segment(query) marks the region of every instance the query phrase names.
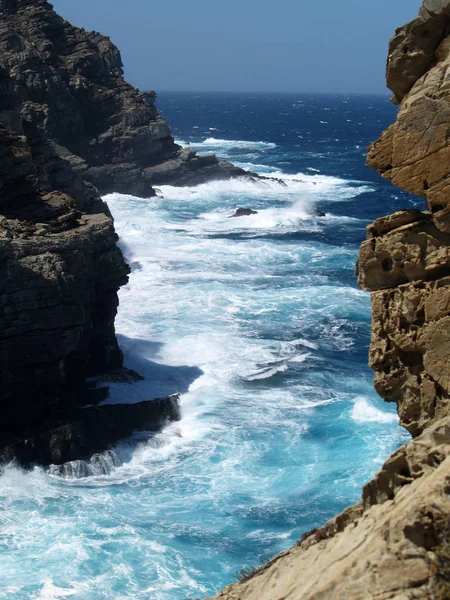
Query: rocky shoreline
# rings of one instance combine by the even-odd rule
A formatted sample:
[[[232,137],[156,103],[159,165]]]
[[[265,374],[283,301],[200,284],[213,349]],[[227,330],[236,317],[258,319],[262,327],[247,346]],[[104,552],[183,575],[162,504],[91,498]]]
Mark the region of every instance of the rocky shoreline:
[[[394,453],[370,482],[364,486],[360,502],[352,506],[320,528],[304,535],[296,546],[284,552],[265,565],[244,571],[241,581],[225,588],[215,598],[223,600],[329,600],[444,600],[450,598],[450,300],[450,142],[450,71],[450,0],[424,0],[419,17],[398,30],[390,44],[387,71],[387,82],[400,106],[397,121],[369,149],[367,164],[405,190],[426,198],[426,210],[405,210],[379,219],[367,228],[367,239],[362,245],[357,270],[359,286],[372,292],[373,323],[369,362],[375,373],[375,388],[386,401],[396,402],[401,423],[411,434],[413,439]]]
[[[84,180],[96,186],[101,195],[116,192],[145,197],[155,196],[154,185],[168,184],[182,186],[246,175],[246,172],[225,161],[218,160],[215,155],[198,156],[192,148],[183,148],[174,142],[169,125],[159,114],[155,104],[156,93],[152,92],[142,93],[124,80],[122,60],[119,51],[109,38],[93,31],[89,32],[73,26],[54,12],[52,5],[45,0],[0,0],[0,71],[7,79],[5,92],[14,105],[14,109],[10,111],[3,101],[0,112],[0,120],[13,131],[20,131],[24,113],[30,114],[30,118],[44,130],[57,155],[70,163],[74,171]]]
[[[3,461],[17,461],[22,466],[28,467],[37,462],[43,465],[61,465],[78,460],[88,460],[95,454],[110,448],[119,441],[131,437],[134,432],[153,432],[158,431],[170,422],[180,420],[179,395],[131,404],[106,404],[75,409],[65,414],[62,420],[55,419],[36,430],[31,430],[16,439],[9,439],[3,448]]]
[[[123,79],[121,57],[109,38],[74,27],[57,15],[46,0],[0,0],[0,239],[0,337],[2,421],[0,428],[0,453],[3,461],[16,460],[27,467],[33,463],[61,465],[99,453],[138,430],[153,431],[180,417],[177,395],[135,404],[104,405],[107,390],[89,387],[89,378],[100,374],[123,373],[123,357],[116,340],[114,327],[119,288],[127,282],[129,269],[118,246],[113,220],[99,193],[117,191],[151,198],[156,184],[193,185],[212,180],[251,175],[214,156],[200,156],[175,144],[168,125],[156,110],[154,93],[141,93]],[[387,78],[400,109],[397,120],[370,149],[367,163],[403,189],[426,198],[426,210],[403,211],[378,220],[368,228],[357,269],[360,286],[372,292],[373,322],[370,362],[375,371],[375,387],[382,397],[397,404],[401,421],[414,438],[391,456],[372,481],[363,488],[361,501],[313,532],[307,534],[293,547],[218,594],[222,600],[324,599],[439,600],[450,597],[450,415],[449,411],[450,311],[450,213],[448,197],[450,183],[450,74],[450,0],[424,0],[419,18],[397,31],[390,45]]]
[[[95,391],[87,385],[88,377],[122,370],[123,356],[115,338],[114,322],[118,305],[117,291],[128,282],[129,269],[117,244],[112,216],[99,193],[123,192],[149,198],[156,194],[152,184],[192,185],[216,179],[251,175],[214,156],[197,156],[193,150],[175,145],[168,123],[157,112],[154,93],[142,93],[124,80],[120,53],[107,37],[74,27],[60,17],[46,0],[0,0],[0,364],[2,415],[0,430],[0,457],[5,461],[15,458],[21,465],[59,463],[88,457],[145,426],[150,432],[179,417],[178,400],[173,397],[132,405],[83,408],[104,399],[105,388]]]

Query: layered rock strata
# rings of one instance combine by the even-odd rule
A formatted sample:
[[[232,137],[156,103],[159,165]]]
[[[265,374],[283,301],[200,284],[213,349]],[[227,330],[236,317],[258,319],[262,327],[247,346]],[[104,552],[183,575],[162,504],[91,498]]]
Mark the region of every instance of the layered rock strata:
[[[107,209],[94,188],[80,180],[67,162],[60,159],[46,139],[45,132],[34,123],[20,118],[16,110],[20,134],[0,128],[0,250],[0,332],[2,432],[22,431],[30,424],[38,425],[55,412],[73,406],[73,393],[90,374],[122,366],[122,356],[115,339],[114,322],[118,304],[117,291],[128,279],[128,268],[116,244],[117,236]],[[10,112],[14,112],[12,102]]]
[[[142,93],[124,80],[120,54],[109,38],[74,27],[57,15],[46,0],[0,0],[0,398],[2,414],[0,429],[0,453],[6,461],[13,455],[23,464],[70,461],[104,449],[136,429],[153,429],[179,417],[176,399],[171,398],[131,407],[100,407],[80,411],[80,407],[104,400],[103,389],[93,390],[86,382],[90,376],[122,368],[122,354],[115,339],[114,322],[118,304],[117,290],[127,282],[129,270],[118,247],[112,217],[98,193],[121,192],[147,197],[155,195],[153,184],[194,185],[211,180],[251,175],[212,155],[199,157],[193,149],[175,145],[169,126],[155,108],[155,92]]]
[[[198,156],[192,148],[182,148],[174,142],[169,125],[159,114],[155,106],[155,94],[140,92],[124,80],[120,53],[108,37],[74,27],[55,13],[49,3],[44,0],[0,0],[0,67],[8,79],[8,93],[21,113],[38,111],[42,124],[58,155],[70,162],[75,172],[98,188],[101,194],[120,192],[146,197],[155,195],[152,185],[168,184],[177,185],[193,185],[213,179],[225,179],[246,174],[226,161],[219,161],[214,155]],[[16,112],[3,105],[0,111],[0,120],[13,130],[19,130]]]
[[[4,460],[13,459],[26,467],[35,462],[45,465],[62,465],[77,460],[89,459],[94,454],[109,448],[118,441],[128,438],[136,431],[154,432],[159,430],[167,423],[181,419],[177,394],[169,397],[131,404],[106,404],[95,407],[80,408],[64,414],[64,419],[49,422],[43,427],[27,436],[9,440],[3,450]]]
[[[73,121],[75,128],[78,121],[63,101],[68,84],[67,75],[53,70],[52,61],[63,61],[63,38],[57,53],[45,36],[64,24],[45,2],[0,2],[0,8],[0,183],[0,382],[1,421],[0,426],[0,460],[15,458],[22,464],[55,462],[59,464],[107,448],[136,429],[152,430],[178,417],[175,399],[164,399],[156,403],[145,402],[137,406],[98,407],[82,410],[83,405],[97,403],[105,398],[104,387],[96,391],[87,383],[88,377],[122,368],[122,355],[115,337],[114,324],[118,303],[117,291],[128,281],[129,269],[118,246],[112,218],[96,188],[78,175],[72,161],[63,159],[61,150],[49,136],[61,124],[61,133]],[[45,93],[54,98],[52,106],[44,101]],[[62,113],[55,114],[57,104]]]
[[[61,464],[67,461],[85,458],[112,445],[137,430],[153,431],[180,417],[176,397],[130,405],[108,405],[83,409],[83,405],[97,403],[107,396],[107,387],[96,388],[86,380],[91,376],[115,370],[114,378],[133,380],[138,376],[122,371],[122,354],[115,338],[114,321],[118,304],[117,290],[128,281],[129,269],[116,243],[118,239],[108,209],[91,185],[84,182],[74,173],[70,164],[57,156],[43,129],[17,116],[22,135],[0,126],[0,301],[0,397],[2,413],[0,428],[0,459],[4,462],[13,459],[24,465],[36,462]]]
[[[367,228],[367,239],[362,245],[357,271],[360,287],[372,292],[373,325],[369,361],[375,372],[375,388],[386,401],[396,402],[401,423],[414,439],[394,453],[371,482],[364,486],[361,501],[330,521],[323,527],[305,535],[297,545],[260,568],[245,572],[241,582],[227,587],[215,597],[222,600],[416,600],[444,600],[450,597],[450,206],[450,0],[424,0],[418,19],[398,30],[390,44],[387,71],[387,82],[400,106],[397,121],[369,149],[368,164],[406,191],[426,197],[426,210],[405,210],[379,219]]]

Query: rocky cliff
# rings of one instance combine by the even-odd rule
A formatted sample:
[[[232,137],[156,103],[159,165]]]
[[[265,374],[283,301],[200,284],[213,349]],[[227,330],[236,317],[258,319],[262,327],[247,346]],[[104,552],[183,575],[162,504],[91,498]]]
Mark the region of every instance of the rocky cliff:
[[[129,175],[128,166],[144,137],[149,148],[175,147],[165,124],[145,97],[122,80],[119,54],[107,39],[75,29],[55,14],[48,3],[38,0],[0,0],[0,395],[1,411],[0,434],[0,458],[7,460],[14,457],[26,464],[34,461],[59,463],[88,456],[129,435],[133,429],[154,429],[179,416],[176,396],[128,408],[103,406],[83,411],[82,406],[104,400],[105,390],[92,391],[86,383],[88,376],[114,371],[122,368],[122,354],[115,339],[114,322],[118,304],[117,290],[127,282],[129,270],[116,243],[118,239],[109,210],[90,181],[96,180],[89,170],[100,164],[101,180],[117,190],[115,177],[109,178],[109,170]],[[142,192],[151,191],[140,171],[133,180]],[[96,139],[88,134],[88,129],[98,127]],[[165,142],[152,131],[165,131]],[[179,164],[179,173],[188,166]]]
[[[29,122],[16,113],[22,135],[0,126],[0,395],[1,410],[0,435],[0,458],[2,462],[13,459],[27,466],[33,462],[61,464],[76,459],[87,458],[137,430],[156,430],[168,421],[179,419],[177,396],[136,404],[81,408],[104,399],[108,388],[90,389],[85,380],[90,376],[109,372],[122,379],[128,374],[122,370],[122,354],[115,339],[114,322],[118,304],[117,290],[127,282],[129,270],[118,247],[112,219],[94,187],[83,182],[73,171],[70,164],[59,157],[34,119]]]
[[[146,197],[155,195],[152,185],[166,184],[179,185],[193,185],[213,179],[223,179],[246,174],[226,161],[218,161],[214,155],[198,156],[192,148],[182,148],[174,143],[169,126],[155,108],[155,94],[140,92],[124,80],[120,53],[107,36],[74,27],[55,13],[49,3],[44,0],[0,0],[0,67],[8,78],[8,94],[21,113],[35,111],[39,114],[40,122],[58,155],[70,162],[75,172],[98,188],[101,194],[120,192]],[[2,105],[0,112],[0,120],[13,130],[18,131],[17,113]]]
[[[358,264],[358,279],[361,287],[372,292],[373,325],[369,361],[375,372],[375,385],[379,394],[388,401],[396,402],[401,422],[411,433],[413,440],[393,454],[371,482],[364,486],[361,500],[319,529],[304,536],[297,545],[217,595],[222,600],[369,600],[444,600],[450,597],[450,198],[450,0],[424,0],[418,19],[397,30],[390,44],[387,71],[387,82],[400,106],[397,121],[369,149],[368,164],[403,189],[426,198],[424,210],[402,211],[379,219],[369,226]]]

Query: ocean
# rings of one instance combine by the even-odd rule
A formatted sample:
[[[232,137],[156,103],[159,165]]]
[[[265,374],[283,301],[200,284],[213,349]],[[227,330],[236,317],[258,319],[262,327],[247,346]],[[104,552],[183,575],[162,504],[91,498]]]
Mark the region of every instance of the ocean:
[[[110,402],[138,401],[181,391],[182,420],[151,437],[141,434],[102,457],[103,469],[77,462],[63,479],[51,469],[36,468],[28,473],[10,465],[0,477],[0,600],[75,598],[79,600],[180,600],[202,598],[234,580],[240,568],[254,566],[294,544],[305,531],[318,526],[360,497],[361,485],[373,476],[386,457],[409,437],[398,425],[395,407],[384,403],[374,391],[367,358],[370,335],[370,296],[356,287],[355,264],[366,225],[377,217],[399,209],[422,205],[420,200],[407,195],[364,166],[366,146],[394,121],[396,109],[385,96],[268,94],[174,93],[159,93],[158,107],[172,125],[175,138],[203,153],[212,152],[244,168],[275,178],[267,181],[225,181],[184,188],[161,186],[157,198],[145,199],[113,193],[105,198],[114,216],[121,246],[132,269],[129,285],[121,290],[117,330],[127,364],[147,377],[142,383],[112,385]],[[257,214],[229,219],[238,207],[256,209]]]

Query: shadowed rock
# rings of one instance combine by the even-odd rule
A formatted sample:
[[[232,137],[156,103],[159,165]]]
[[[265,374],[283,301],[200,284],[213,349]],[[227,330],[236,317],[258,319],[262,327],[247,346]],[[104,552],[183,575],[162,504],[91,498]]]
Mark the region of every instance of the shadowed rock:
[[[3,461],[13,458],[25,467],[36,462],[45,465],[54,464],[58,465],[75,460],[88,459],[94,454],[109,448],[120,440],[130,437],[134,431],[157,431],[169,422],[180,420],[180,413],[177,394],[169,397],[133,404],[113,404],[81,409],[66,414],[63,420],[48,423],[37,431],[31,431],[24,437],[10,441],[0,450]]]

